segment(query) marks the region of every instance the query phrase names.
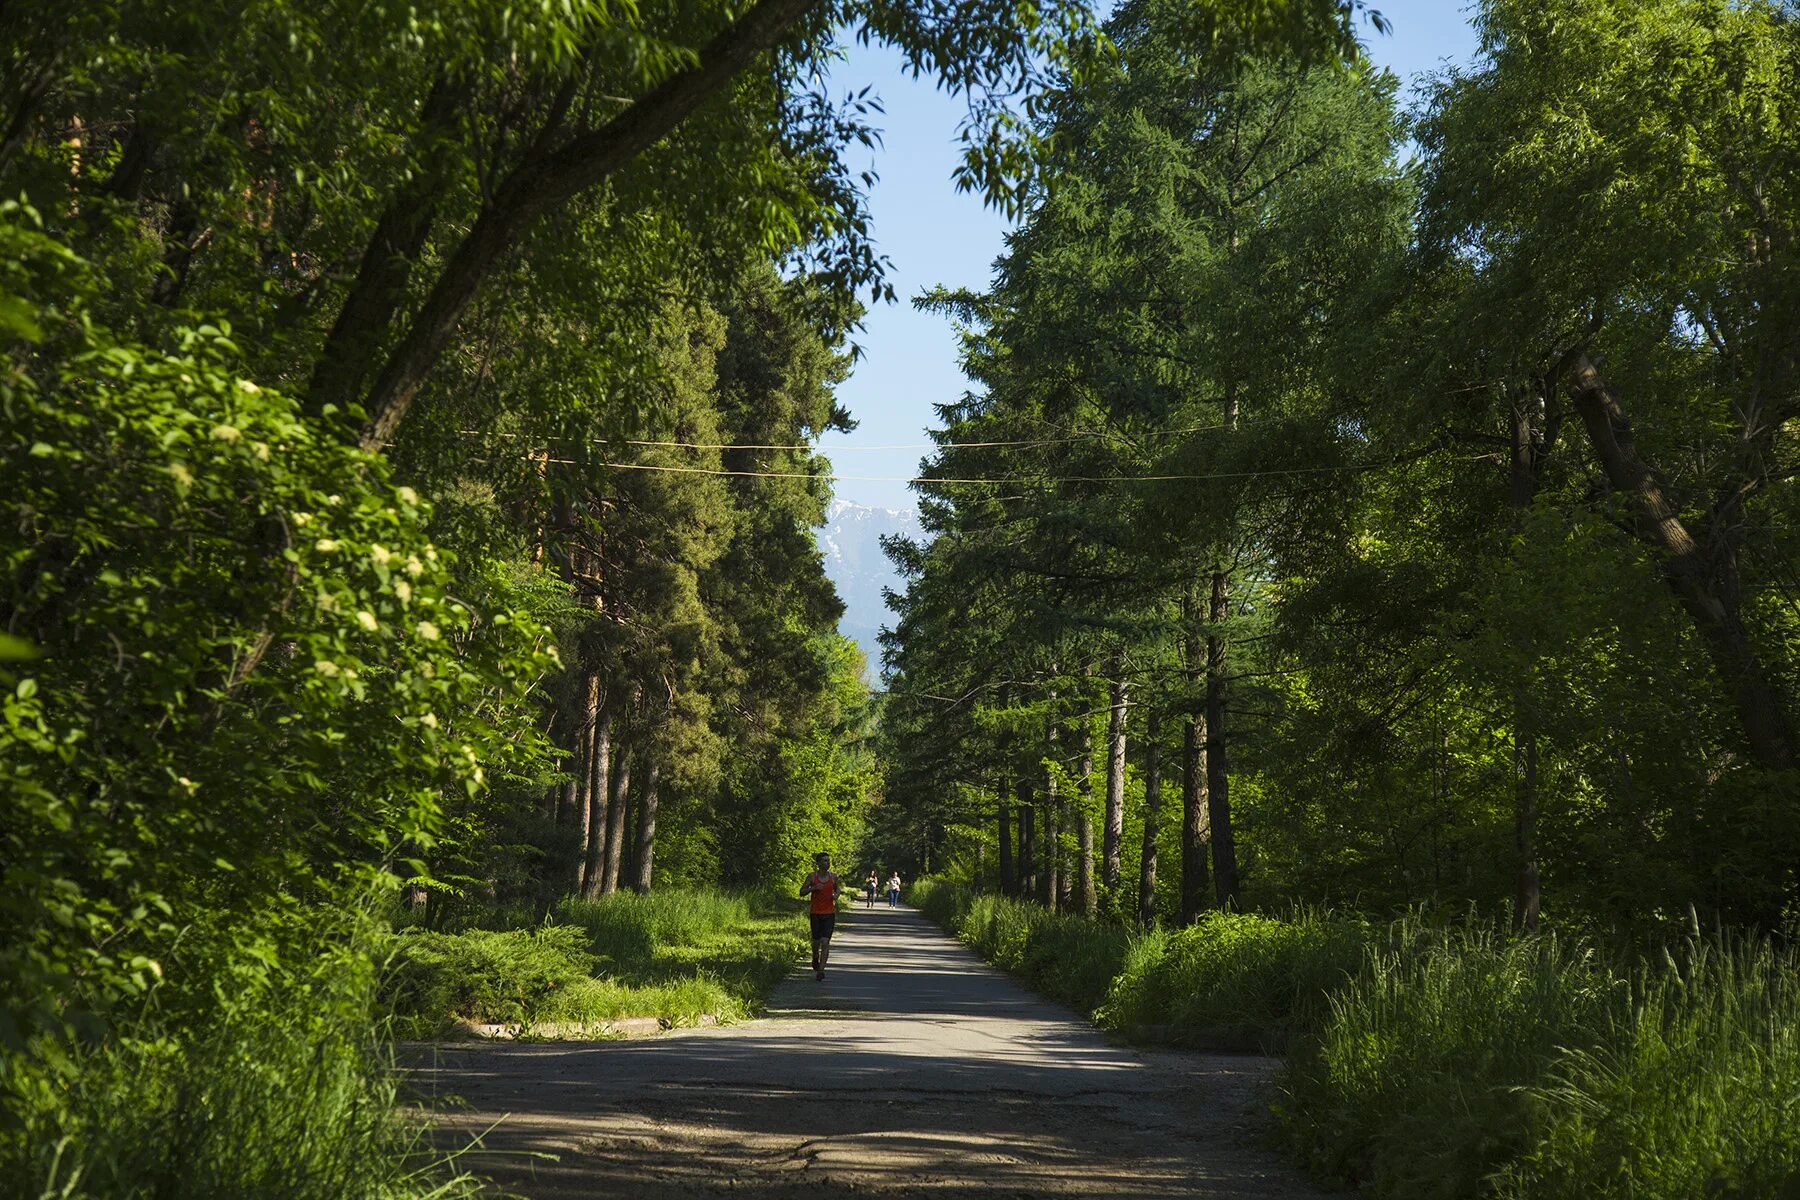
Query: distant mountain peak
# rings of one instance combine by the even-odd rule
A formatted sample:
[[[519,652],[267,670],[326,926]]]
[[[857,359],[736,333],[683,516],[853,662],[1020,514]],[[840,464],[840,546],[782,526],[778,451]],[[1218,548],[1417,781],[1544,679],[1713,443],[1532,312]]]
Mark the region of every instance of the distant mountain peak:
[[[879,540],[888,535],[921,536],[923,531],[916,510],[864,505],[836,498],[829,505],[817,537],[826,570],[847,610],[838,625],[841,632],[858,643],[868,658],[871,676],[879,673],[881,649],[878,638],[879,630],[891,621],[893,614],[884,606],[883,589],[902,590],[902,580],[882,550]]]

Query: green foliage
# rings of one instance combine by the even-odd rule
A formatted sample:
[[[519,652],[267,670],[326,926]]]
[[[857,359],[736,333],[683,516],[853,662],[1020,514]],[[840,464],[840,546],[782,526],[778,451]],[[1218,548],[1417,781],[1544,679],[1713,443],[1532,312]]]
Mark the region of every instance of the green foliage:
[[[1520,1154],[1528,1143],[1531,1111],[1530,1087],[1542,1082],[1563,1046],[1591,1044],[1619,982],[1598,966],[1591,949],[1554,938],[1511,941],[1475,926],[1441,934],[1425,929],[1402,929],[1394,948],[1372,954],[1366,970],[1334,999],[1332,1016],[1315,1043],[1298,1051],[1288,1090],[1296,1133],[1316,1170],[1366,1185],[1378,1195],[1451,1197],[1472,1195],[1496,1165]]]
[[[10,1111],[24,1126],[24,1151],[9,1167],[26,1172],[21,1194],[78,1197],[177,1195],[213,1200],[263,1196],[310,1200],[428,1200],[477,1194],[475,1181],[443,1166],[425,1128],[397,1097],[397,1077],[383,1040],[367,1018],[371,973],[366,946],[324,947],[305,971],[258,979],[243,975],[208,1024],[151,1038],[131,1037],[80,1049],[55,1097],[34,1097]]]
[[[530,618],[470,600],[482,590],[452,584],[452,558],[429,539],[430,508],[411,488],[391,486],[381,461],[320,435],[285,397],[242,376],[228,325],[184,327],[169,353],[116,337],[94,319],[101,279],[41,231],[30,211],[6,205],[0,225],[5,292],[36,314],[26,339],[10,341],[0,396],[11,434],[1,452],[8,514],[0,544],[9,583],[0,600],[9,627],[43,653],[5,668],[3,882],[0,886],[0,1029],[9,1044],[4,1088],[32,1090],[39,1071],[61,1078],[91,1062],[70,1048],[155,995],[144,1039],[218,1005],[218,980],[264,978],[311,951],[318,928],[354,920],[371,889],[391,885],[396,858],[429,844],[441,826],[444,796],[479,793],[489,770],[531,760],[537,745],[520,692],[548,666]]]
[[[1537,1130],[1529,1150],[1495,1177],[1497,1195],[1548,1200],[1621,1197],[1670,1198],[1704,1195],[1788,1196],[1800,1185],[1800,962],[1791,947],[1779,951],[1761,942],[1712,941],[1689,944],[1679,955],[1631,975],[1629,1009],[1613,1012],[1597,1047],[1566,1046],[1531,1094]]]
[[[542,1019],[571,984],[588,978],[596,962],[583,931],[577,927],[548,925],[533,930],[499,931],[472,930],[454,935],[412,930],[394,936],[379,998],[384,1010],[403,1020],[406,1035],[421,1036],[439,1032],[438,1024],[453,1017],[476,1022],[518,1025]]]
[[[380,1003],[404,1036],[425,1037],[455,1033],[459,1022],[506,1025],[534,1035],[600,1032],[601,1023],[627,1017],[656,1017],[672,1023],[692,1023],[704,1015],[731,1021],[754,1014],[775,984],[803,957],[808,943],[794,901],[767,895],[679,889],[640,895],[624,891],[595,901],[570,899],[557,906],[558,922],[515,931],[469,930],[452,935],[413,929],[392,935],[385,944],[390,960],[382,979]]]
[[[1281,1053],[1294,1039],[1314,1036],[1329,1015],[1329,999],[1359,973],[1374,935],[1368,923],[1327,913],[1301,912],[1288,919],[1210,912],[1192,926],[1138,938],[1095,1019],[1105,1027],[1127,1033],[1150,1026],[1161,1040],[1216,1048],[1227,1046]]]
[[[1800,1140],[1792,1120],[1800,996],[1796,996],[1793,953],[1764,944],[1696,940],[1645,966],[1623,969],[1590,948],[1550,937],[1509,941],[1471,926],[1439,932],[1404,924],[1394,931],[1392,949],[1375,952],[1355,980],[1333,998],[1331,1018],[1290,1066],[1285,1109],[1293,1134],[1317,1169],[1386,1197],[1456,1197],[1472,1195],[1686,1197],[1707,1193],[1779,1197],[1800,1177]]]
[[[648,959],[658,947],[694,946],[721,932],[748,924],[752,918],[749,898],[743,894],[708,890],[678,889],[645,894],[619,893],[597,901],[565,900],[557,909],[558,918],[583,930],[594,953],[619,964]]]

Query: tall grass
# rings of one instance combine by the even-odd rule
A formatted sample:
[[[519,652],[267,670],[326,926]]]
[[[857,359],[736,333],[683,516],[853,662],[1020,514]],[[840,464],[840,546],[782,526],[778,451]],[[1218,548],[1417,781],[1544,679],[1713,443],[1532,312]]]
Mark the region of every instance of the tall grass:
[[[1626,1001],[1610,1012],[1597,1046],[1563,1048],[1529,1094],[1538,1128],[1527,1151],[1495,1177],[1498,1194],[1525,1199],[1727,1196],[1800,1197],[1800,956],[1755,942],[1727,941],[1716,945],[1696,944],[1633,977]]]
[[[616,893],[597,900],[565,899],[556,909],[557,920],[584,929],[593,951],[603,958],[624,964],[648,959],[658,946],[689,946],[701,944],[718,933],[750,924],[752,915],[749,898],[745,894],[706,890],[678,890],[641,895],[631,892]]]
[[[1150,1026],[1175,1041],[1215,1046],[1222,1041],[1288,1050],[1279,1110],[1293,1144],[1320,1178],[1398,1200],[1688,1200],[1699,1196],[1800,1200],[1800,951],[1759,940],[1696,936],[1653,959],[1602,952],[1579,939],[1514,936],[1474,919],[1444,926],[1414,916],[1383,925],[1330,913],[1297,913],[1290,919],[1216,914],[1172,933],[1144,935],[923,879],[912,895],[926,913],[995,962],[1123,1032]]]
[[[563,926],[546,926],[532,930],[502,931],[473,930],[456,934],[410,931],[390,938],[391,958],[382,978],[380,998],[401,1037],[430,1037],[448,1031],[457,1020],[525,1026],[561,1017],[566,995],[575,984],[587,982],[598,961],[581,929]]]
[[[1360,972],[1329,1000],[1330,1015],[1316,1037],[1297,1046],[1287,1083],[1289,1121],[1312,1166],[1326,1177],[1358,1183],[1377,1195],[1456,1198],[1477,1195],[1494,1166],[1524,1152],[1530,1141],[1534,1101],[1529,1088],[1541,1081],[1561,1046],[1593,1043],[1618,992],[1618,981],[1597,964],[1591,950],[1552,937],[1512,941],[1475,925],[1439,931],[1409,922],[1394,931],[1388,948],[1370,951]]]
[[[1655,962],[1627,967],[1581,943],[1549,937],[1516,940],[1472,926],[1434,931],[1409,922],[1331,1002],[1331,1019],[1292,1061],[1287,1083],[1289,1125],[1315,1169],[1379,1196],[1425,1198],[1488,1195],[1529,1198],[1613,1197],[1658,1200],[1705,1196],[1792,1197],[1800,1189],[1800,960],[1765,943],[1695,940]]]
[[[1361,969],[1373,933],[1367,922],[1305,911],[1286,921],[1246,914],[1209,913],[1194,925],[1166,934],[1147,935],[1136,940],[1096,1017],[1102,1025],[1128,1034],[1154,1029],[1158,1037],[1182,1044],[1282,1052],[1292,1039],[1320,1027],[1328,1016],[1328,999]]]
[[[695,890],[649,894],[619,893],[594,901],[567,899],[554,912],[558,922],[523,930],[473,930],[451,935],[408,929],[389,938],[391,961],[380,994],[402,1037],[433,1037],[456,1031],[460,1022],[508,1025],[523,1033],[584,1031],[626,1017],[656,1017],[675,1024],[692,1023],[707,1015],[730,1021],[750,1015],[805,951],[806,941],[794,902],[759,895]]]
[[[431,1150],[424,1126],[404,1114],[396,1095],[395,1075],[385,1042],[369,1018],[367,991],[348,987],[323,1008],[309,992],[238,998],[222,1007],[212,1025],[158,1037],[148,1025],[81,1054],[69,1073],[69,1084],[54,1106],[43,1106],[35,1116],[55,1123],[25,1130],[30,1184],[12,1176],[1,1191],[38,1197],[179,1197],[197,1200],[403,1200],[474,1195],[478,1187]]]

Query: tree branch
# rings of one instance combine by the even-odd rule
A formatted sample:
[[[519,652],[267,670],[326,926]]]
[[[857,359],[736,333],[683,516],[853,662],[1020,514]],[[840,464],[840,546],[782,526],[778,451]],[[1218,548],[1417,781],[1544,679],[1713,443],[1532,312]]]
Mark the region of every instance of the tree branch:
[[[761,0],[747,14],[707,44],[695,65],[662,82],[601,128],[578,137],[557,152],[520,162],[500,185],[452,256],[404,337],[393,350],[366,399],[368,418],[358,440],[368,450],[391,440],[428,375],[447,346],[465,309],[500,259],[512,250],[540,217],[601,183],[660,141],[721,90],[761,53],[772,48],[822,0]]]

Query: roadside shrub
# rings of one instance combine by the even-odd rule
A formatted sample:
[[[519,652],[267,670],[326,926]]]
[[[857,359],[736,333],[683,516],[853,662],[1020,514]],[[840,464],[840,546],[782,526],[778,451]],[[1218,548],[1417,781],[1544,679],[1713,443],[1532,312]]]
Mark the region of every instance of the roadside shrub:
[[[402,1036],[426,1036],[443,1031],[454,1017],[479,1022],[519,1024],[546,1019],[558,994],[577,982],[588,979],[596,963],[583,930],[570,926],[547,925],[534,930],[501,932],[476,930],[453,935],[411,930],[388,938],[391,958],[380,989],[381,1004],[395,1017]]]
[[[1150,1026],[1177,1043],[1281,1052],[1298,1031],[1317,1029],[1329,1015],[1327,1000],[1360,969],[1373,934],[1365,922],[1305,912],[1289,920],[1244,914],[1214,912],[1188,928],[1137,939],[1097,1017],[1103,1026],[1123,1031]]]
[[[916,879],[907,888],[907,899],[927,917],[953,934],[957,933],[961,921],[975,898],[975,892],[969,885],[954,883],[928,876]]]

